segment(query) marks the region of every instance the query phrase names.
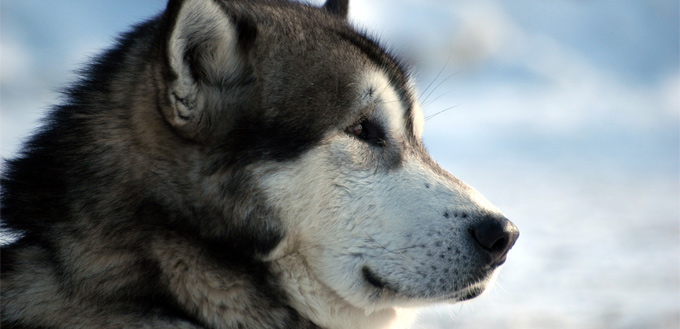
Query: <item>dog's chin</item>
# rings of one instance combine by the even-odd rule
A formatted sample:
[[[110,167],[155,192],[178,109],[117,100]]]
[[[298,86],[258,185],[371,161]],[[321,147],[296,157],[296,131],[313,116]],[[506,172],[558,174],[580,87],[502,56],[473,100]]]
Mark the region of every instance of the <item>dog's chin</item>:
[[[490,271],[476,280],[463,285],[467,288],[454,291],[414,291],[397,288],[400,286],[378,275],[368,267],[364,267],[362,270],[362,277],[373,292],[373,300],[391,300],[397,302],[398,306],[412,306],[425,305],[435,303],[447,303],[452,304],[470,300],[480,296],[492,282],[495,277],[495,271]]]
[[[457,299],[450,300],[450,303],[454,303],[458,302],[467,301],[475,298],[480,296],[486,289],[487,284],[482,284],[484,285],[476,285],[466,289],[460,293],[458,294],[462,297],[455,298]]]

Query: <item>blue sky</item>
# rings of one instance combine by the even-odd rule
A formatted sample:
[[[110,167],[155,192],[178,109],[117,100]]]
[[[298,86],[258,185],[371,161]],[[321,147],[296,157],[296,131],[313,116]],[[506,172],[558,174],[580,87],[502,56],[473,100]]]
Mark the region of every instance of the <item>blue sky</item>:
[[[498,282],[502,289],[469,304],[429,312],[421,322],[427,328],[501,328],[620,328],[633,327],[676,328],[680,322],[680,137],[679,1],[673,0],[542,0],[351,0],[350,19],[414,63],[414,72],[428,119],[424,139],[429,150],[443,166],[481,191],[519,226],[522,234]],[[74,71],[134,23],[158,13],[165,5],[163,1],[121,0],[115,2],[8,0],[0,1],[0,156],[11,158],[46,110],[59,99],[57,91],[75,78]]]

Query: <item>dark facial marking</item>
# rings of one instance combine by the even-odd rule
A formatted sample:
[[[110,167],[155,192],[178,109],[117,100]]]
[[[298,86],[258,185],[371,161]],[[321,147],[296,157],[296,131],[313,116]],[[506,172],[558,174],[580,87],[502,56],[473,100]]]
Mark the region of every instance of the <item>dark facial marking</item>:
[[[348,133],[372,145],[381,146],[381,147],[386,146],[386,141],[385,143],[386,135],[383,129],[380,125],[376,124],[368,119],[362,118],[360,122],[352,126],[347,128]]]
[[[375,287],[379,289],[383,289],[387,288],[387,283],[385,282],[381,279],[367,267],[365,265],[362,269],[362,274],[368,283]]]

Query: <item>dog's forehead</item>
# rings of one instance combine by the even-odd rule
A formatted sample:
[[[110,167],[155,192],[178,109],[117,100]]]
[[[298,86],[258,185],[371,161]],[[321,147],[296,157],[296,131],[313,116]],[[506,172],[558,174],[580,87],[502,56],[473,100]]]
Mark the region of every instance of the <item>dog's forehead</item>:
[[[385,73],[377,69],[368,69],[359,76],[356,90],[354,91],[357,95],[357,104],[360,111],[366,109],[373,110],[370,114],[375,119],[379,120],[392,135],[403,135],[407,133],[405,129],[404,121],[407,117],[407,109],[409,105],[404,103],[393,86]]]
[[[309,92],[305,96],[328,102],[327,117],[334,117],[338,123],[350,124],[364,116],[368,116],[370,110],[377,110],[370,113],[378,116],[391,128],[401,127],[400,134],[419,137],[422,130],[422,113],[415,97],[414,83],[402,66],[379,46],[364,36],[350,30],[338,31],[332,30],[303,36],[302,43],[307,43],[299,50],[291,50],[289,70],[290,77],[299,77],[306,82],[301,85]],[[295,84],[285,84],[290,87]]]
[[[260,29],[257,63],[262,74],[260,82],[267,92],[263,97],[263,105],[270,117],[286,117],[289,122],[304,123],[306,128],[316,131],[313,139],[317,139],[326,134],[321,131],[353,124],[367,113],[367,106],[377,104],[375,113],[391,130],[399,127],[399,135],[419,138],[422,130],[422,114],[415,98],[414,85],[407,71],[396,58],[368,36],[358,32],[344,20],[337,19],[316,8],[295,7],[277,8],[286,11],[286,20],[275,19],[280,13],[270,8],[268,14],[255,18]]]

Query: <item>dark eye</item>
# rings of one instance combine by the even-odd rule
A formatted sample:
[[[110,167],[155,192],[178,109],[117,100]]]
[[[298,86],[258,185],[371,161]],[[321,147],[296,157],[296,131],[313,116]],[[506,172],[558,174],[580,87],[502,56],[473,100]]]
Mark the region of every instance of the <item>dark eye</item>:
[[[380,146],[385,146],[385,136],[384,132],[381,127],[375,124],[367,119],[362,119],[360,122],[354,125],[347,128],[348,133],[360,139],[372,144]]]
[[[348,132],[357,137],[363,139],[365,138],[365,132],[363,123],[359,123],[348,128]]]

